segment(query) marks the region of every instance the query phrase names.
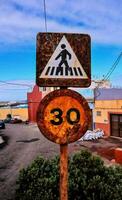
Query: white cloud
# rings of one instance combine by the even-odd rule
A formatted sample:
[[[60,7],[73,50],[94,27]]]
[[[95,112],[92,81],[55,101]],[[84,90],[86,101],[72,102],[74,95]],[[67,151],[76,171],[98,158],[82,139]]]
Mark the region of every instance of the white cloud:
[[[72,0],[68,1],[64,0],[46,0],[47,15],[47,19],[48,31],[52,32],[80,32],[89,33],[94,41],[98,43],[104,43],[122,45],[122,39],[121,35],[122,31],[122,19],[121,12],[122,8],[121,4],[121,0],[116,1],[112,0],[107,0],[109,1],[103,0],[75,0],[77,1]],[[1,0],[0,11],[0,41],[2,44],[17,43],[15,44],[23,43],[23,44],[27,41],[32,43],[35,42],[36,33],[40,31],[45,31],[44,22],[43,0],[7,0],[6,1]]]

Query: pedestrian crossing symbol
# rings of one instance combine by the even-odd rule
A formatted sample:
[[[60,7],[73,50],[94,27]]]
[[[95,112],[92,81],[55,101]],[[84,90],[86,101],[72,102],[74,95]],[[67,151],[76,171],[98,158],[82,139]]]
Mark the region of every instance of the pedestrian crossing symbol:
[[[68,78],[75,79],[88,79],[88,77],[86,73],[73,50],[70,45],[68,41],[64,35],[63,36],[55,50],[51,57],[47,63],[40,76],[38,77],[41,78],[55,78],[62,79],[60,78],[70,79]]]

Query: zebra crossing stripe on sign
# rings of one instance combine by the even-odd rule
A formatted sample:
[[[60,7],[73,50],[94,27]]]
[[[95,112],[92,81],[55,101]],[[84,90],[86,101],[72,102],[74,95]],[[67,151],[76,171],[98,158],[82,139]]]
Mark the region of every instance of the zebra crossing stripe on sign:
[[[78,59],[76,55],[72,49],[68,41],[65,36],[63,36],[55,50],[48,62],[41,74],[40,77],[41,78],[63,78],[67,79],[71,78],[84,79],[88,79],[88,77],[86,73]]]

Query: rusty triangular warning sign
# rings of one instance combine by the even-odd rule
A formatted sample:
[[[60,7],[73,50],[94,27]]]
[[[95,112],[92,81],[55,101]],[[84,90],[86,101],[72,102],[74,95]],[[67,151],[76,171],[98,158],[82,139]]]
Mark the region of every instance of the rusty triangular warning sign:
[[[65,36],[63,36],[55,50],[48,62],[44,69],[40,75],[40,78],[60,78],[70,79],[68,78],[75,79],[88,79],[88,77],[86,73],[78,59]]]

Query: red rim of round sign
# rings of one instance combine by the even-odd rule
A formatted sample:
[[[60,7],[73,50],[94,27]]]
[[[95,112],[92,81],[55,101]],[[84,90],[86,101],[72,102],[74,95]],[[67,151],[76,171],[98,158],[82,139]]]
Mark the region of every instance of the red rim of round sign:
[[[56,90],[52,92],[51,92],[43,98],[39,105],[37,113],[37,124],[42,134],[48,139],[56,143],[61,144],[67,144],[75,141],[79,139],[87,131],[89,124],[91,120],[91,112],[87,102],[85,98],[81,95],[78,92],[67,89],[59,89],[61,90]],[[85,121],[83,125],[81,126],[80,124],[74,125],[74,126],[71,131],[67,138],[60,138],[57,136],[52,134],[52,132],[45,126],[44,119],[44,112],[46,108],[51,101],[52,100],[57,97],[61,97],[62,96],[67,96],[71,97],[75,99],[80,103],[83,108],[83,109],[85,112]]]

